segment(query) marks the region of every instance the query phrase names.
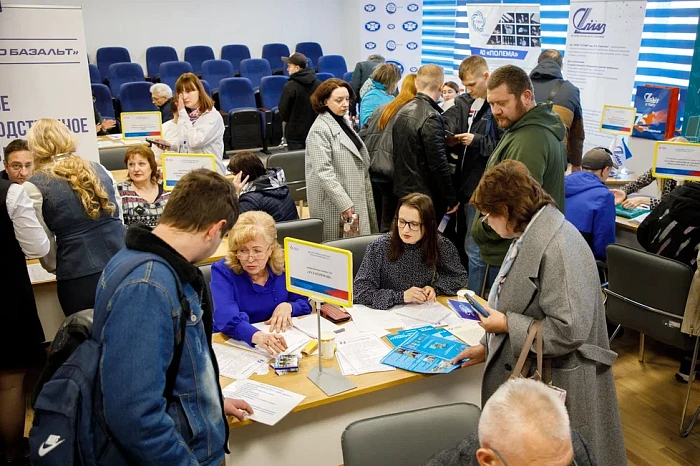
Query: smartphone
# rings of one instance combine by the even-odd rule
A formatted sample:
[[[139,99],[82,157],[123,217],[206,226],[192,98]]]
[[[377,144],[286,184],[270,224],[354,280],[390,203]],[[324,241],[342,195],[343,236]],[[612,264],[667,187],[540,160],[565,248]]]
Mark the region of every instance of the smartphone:
[[[447,138],[448,137],[455,137],[455,134],[450,131],[446,130],[444,131]]]
[[[160,148],[166,148],[169,146],[167,145],[162,144],[164,143],[152,139],[146,138],[145,137],[145,141]]]
[[[442,234],[444,234],[445,229],[446,229],[448,224],[451,217],[451,214],[445,214],[441,220],[441,221],[438,227],[438,232]]]
[[[487,318],[491,315],[474,299],[467,293],[464,297],[472,306],[478,312],[483,316]]]

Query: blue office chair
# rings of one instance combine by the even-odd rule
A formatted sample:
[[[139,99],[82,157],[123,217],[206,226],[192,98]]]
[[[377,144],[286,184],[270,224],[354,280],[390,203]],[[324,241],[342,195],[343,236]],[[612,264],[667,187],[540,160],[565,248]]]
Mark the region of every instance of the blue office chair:
[[[98,49],[96,55],[97,65],[100,75],[103,79],[107,79],[109,66],[116,63],[127,63],[131,62],[130,56],[128,50],[122,47],[103,47]]]
[[[319,58],[323,55],[322,47],[319,43],[315,42],[301,42],[296,44],[295,51],[304,54],[305,56],[313,61],[313,63],[318,63]],[[312,66],[310,63],[308,66]]]
[[[267,125],[266,132],[271,146],[279,145],[283,136],[282,131],[282,121],[278,111],[278,107],[284,85],[287,83],[288,79],[286,76],[268,76],[262,78],[260,89],[260,98],[262,110],[266,112],[266,121]]]
[[[91,84],[98,84],[102,83],[102,79],[99,70],[96,65],[92,64],[88,64],[90,80]]]
[[[265,59],[245,59],[240,62],[240,73],[241,77],[249,79],[252,85],[254,90],[259,90],[261,79],[266,76],[271,76],[272,74],[271,68],[269,62]]]
[[[331,73],[327,72],[320,72],[316,74],[317,78],[318,79],[322,82],[335,77],[336,76]]]
[[[224,119],[228,128],[228,137],[231,148],[235,150],[261,147],[267,151],[267,145],[265,141],[265,117],[263,112],[257,108],[254,90],[250,80],[242,77],[238,78],[225,78],[220,82],[219,95],[220,109],[226,115]]]
[[[208,81],[203,79],[200,79],[200,80],[207,95],[211,98],[212,96],[212,90],[210,85]]]
[[[143,81],[145,82],[132,82],[123,84],[120,89],[119,96],[120,107],[122,112],[134,112],[157,111],[158,109],[152,102],[152,97],[150,91],[151,83]]]
[[[352,79],[353,73],[354,72],[350,71],[345,73],[344,74],[342,79],[347,82],[350,83]]]
[[[91,84],[92,93],[95,98],[95,106],[103,118],[116,119],[114,106],[110,90],[105,84],[94,83],[96,84]]]
[[[177,51],[173,47],[167,46],[153,46],[147,48],[146,53],[147,69],[147,73],[150,78],[155,79],[159,79],[159,71],[161,63],[174,61],[178,61]]]
[[[184,73],[193,72],[193,68],[188,62],[182,61],[174,61],[172,62],[165,62],[160,65],[159,72],[161,83],[167,84],[174,93],[175,91],[175,84],[178,78]]]
[[[118,99],[121,86],[126,83],[135,82],[145,82],[145,77],[142,68],[138,63],[116,63],[109,66],[108,73],[109,86],[113,96]]]
[[[212,87],[213,92],[218,92],[219,84],[222,79],[233,77],[235,74],[233,66],[229,61],[221,59],[223,60],[207,60],[202,63],[202,79],[208,81]]]
[[[221,59],[229,61],[232,65],[235,73],[237,76],[240,72],[240,62],[245,59],[250,59],[251,55],[248,46],[240,44],[229,44],[231,45],[226,45],[221,48]]]
[[[307,68],[314,68],[314,62],[311,58],[307,57]]]
[[[271,43],[263,45],[262,52],[262,58],[268,60],[271,68],[272,74],[286,74],[286,64],[282,61],[281,57],[288,57],[290,54],[288,46],[281,43]]]
[[[184,59],[187,62],[191,64],[194,74],[201,75],[201,66],[204,61],[216,59],[214,53],[211,47],[202,45],[190,46],[185,48]]]
[[[342,56],[338,55],[326,55],[319,58],[318,65],[319,71],[333,74],[336,77],[342,79],[343,75],[348,71],[347,66],[345,60]]]

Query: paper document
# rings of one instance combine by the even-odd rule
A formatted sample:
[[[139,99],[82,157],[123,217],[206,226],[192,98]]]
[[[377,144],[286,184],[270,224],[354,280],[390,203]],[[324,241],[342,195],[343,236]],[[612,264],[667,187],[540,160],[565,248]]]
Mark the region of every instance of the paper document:
[[[465,343],[471,346],[479,345],[482,338],[485,334],[485,330],[475,322],[468,322],[466,321],[461,324],[447,327],[446,329]]]
[[[438,302],[434,303],[412,304],[396,306],[393,311],[397,314],[431,324],[436,324],[450,315],[452,311]]]
[[[267,363],[271,358],[269,355],[265,356],[249,351],[216,343],[212,344],[219,368],[220,374],[226,377],[236,379],[246,379],[251,375],[259,371],[264,367],[267,367]]]
[[[287,328],[286,332],[279,333],[284,337],[288,347],[282,354],[292,354],[301,350],[311,339],[308,335],[295,328]],[[263,349],[251,346],[244,342],[229,338],[226,342],[227,344],[260,354],[269,356],[269,353]],[[266,333],[271,333],[269,330],[269,324],[259,323],[252,324],[253,326]]]
[[[111,141],[97,141],[97,147],[100,148],[106,147],[110,147],[115,145],[115,142]]]
[[[345,340],[361,336],[371,335],[375,335],[380,338],[384,336],[389,334],[390,332],[384,329],[377,329],[370,332],[362,332],[357,326],[354,321],[350,321],[343,324],[340,328],[338,332],[336,332],[336,341]]]
[[[459,364],[452,364],[451,360],[468,346],[456,340],[453,335],[435,334],[430,331],[421,331],[415,330],[411,336],[403,341],[382,359],[383,363],[413,372],[434,374],[450,372],[458,368]],[[443,338],[449,335],[453,338]]]
[[[249,403],[254,412],[249,418],[255,421],[268,425],[273,426],[293,410],[305,397],[305,396],[266,384],[250,380],[242,380],[233,383],[223,389],[223,394],[224,398],[228,398],[241,399]]]
[[[346,310],[350,313],[355,324],[360,331],[370,333],[376,330],[381,330],[397,328],[403,328],[403,323],[397,314],[390,310],[378,310],[372,309],[363,305],[354,305]]]
[[[292,320],[294,327],[312,338],[317,339],[318,337],[318,319],[316,314],[312,314],[304,317],[294,317]],[[330,321],[322,317],[320,320],[321,322],[321,332],[329,331],[337,334],[342,333],[341,327]]]
[[[630,221],[636,223],[640,224],[649,216],[651,212],[647,212],[647,213],[639,215],[630,219]]]
[[[338,341],[337,346],[337,351],[350,365],[357,375],[367,373],[395,370],[393,368],[380,363],[380,360],[386,356],[391,349],[375,335],[367,335],[354,338]]]
[[[27,265],[29,276],[32,283],[47,281],[56,281],[56,275],[48,272],[42,267],[40,263],[36,263]]]
[[[122,139],[122,135],[120,134],[108,134],[107,137],[111,139],[121,140]]]

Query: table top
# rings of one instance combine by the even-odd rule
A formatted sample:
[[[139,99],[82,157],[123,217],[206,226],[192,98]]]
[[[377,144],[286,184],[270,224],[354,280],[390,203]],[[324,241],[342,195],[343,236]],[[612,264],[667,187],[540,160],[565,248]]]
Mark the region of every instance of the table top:
[[[617,177],[610,177],[605,181],[605,185],[617,187],[622,186],[630,182],[637,181],[638,175],[634,173],[625,175],[621,175]]]
[[[307,396],[292,412],[300,411],[317,407],[411,382],[423,379],[432,376],[397,369],[393,371],[371,373],[347,377],[357,388],[329,397],[307,377],[310,370],[318,365],[318,354],[304,357],[299,361],[299,372],[278,377],[271,368],[266,375],[253,374],[249,379]],[[228,419],[230,427],[241,427],[252,423],[254,421],[248,420],[241,422],[229,415]],[[323,361],[323,367],[335,368],[340,374],[340,368],[336,358]],[[226,387],[235,380],[221,376],[220,383],[222,387]],[[217,343],[224,343],[226,337],[219,333],[213,336],[213,341]],[[439,297],[438,301],[445,304],[449,297]],[[476,297],[480,302],[484,303],[483,299]],[[387,339],[383,338],[384,342],[388,344]],[[315,313],[310,316],[316,318]]]
[[[637,231],[640,224],[629,219],[623,218],[625,217],[616,216],[616,226],[629,231],[635,232]]]
[[[98,149],[108,149],[119,148],[132,145],[142,144],[146,144],[146,142],[141,140],[124,140],[120,138],[118,139],[104,135],[102,136],[97,136],[98,145]]]

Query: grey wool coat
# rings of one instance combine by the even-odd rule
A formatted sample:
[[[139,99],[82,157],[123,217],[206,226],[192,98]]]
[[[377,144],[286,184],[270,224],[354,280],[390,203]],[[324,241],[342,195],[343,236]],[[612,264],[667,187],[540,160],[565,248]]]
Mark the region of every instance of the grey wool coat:
[[[370,158],[363,142],[360,151],[329,112],[324,112],[317,117],[309,132],[306,141],[306,158],[305,169],[306,175],[307,197],[311,218],[322,218],[324,224],[323,241],[339,239],[339,224],[342,212],[353,206],[360,219],[360,235],[367,235],[378,232],[378,228],[369,172]]]
[[[536,320],[541,320],[544,340],[543,357],[552,359],[552,381],[554,385],[567,391],[566,404],[572,428],[580,433],[590,444],[600,466],[622,466],[627,464],[614,379],[611,366],[618,355],[609,348],[604,308],[595,261],[590,248],[575,227],[565,219],[555,206],[549,204],[532,225],[520,246],[519,252],[502,286],[498,301],[498,310],[508,315],[508,333],[489,334],[482,390],[482,406],[510,376],[525,342],[531,324]],[[533,344],[531,356],[535,357]]]

